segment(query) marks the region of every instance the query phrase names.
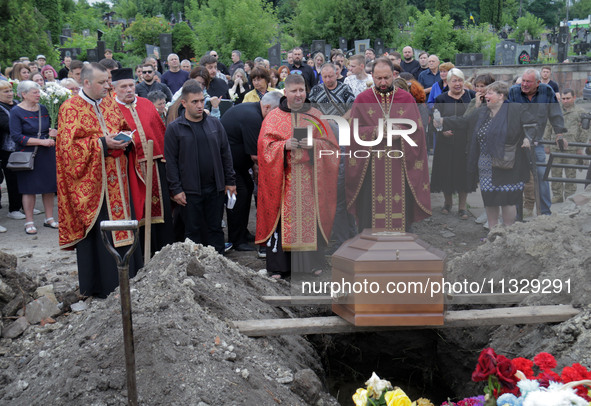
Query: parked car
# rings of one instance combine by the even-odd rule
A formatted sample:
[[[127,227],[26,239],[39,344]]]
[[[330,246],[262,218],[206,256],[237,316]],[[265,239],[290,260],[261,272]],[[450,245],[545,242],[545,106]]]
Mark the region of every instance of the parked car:
[[[588,75],[587,78],[583,91],[583,99],[586,100],[591,100],[591,75]]]

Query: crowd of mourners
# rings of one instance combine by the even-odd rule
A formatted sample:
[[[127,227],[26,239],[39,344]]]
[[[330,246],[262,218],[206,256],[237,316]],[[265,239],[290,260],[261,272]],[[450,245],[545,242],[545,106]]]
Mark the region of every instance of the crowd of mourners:
[[[486,211],[477,221],[491,228],[533,216],[535,206],[540,214],[551,215],[551,207],[576,191],[575,183],[543,182],[544,166],[537,169],[537,185],[530,161],[544,163],[549,149],[583,154],[585,149],[569,146],[570,142],[589,142],[589,131],[583,128],[574,90],[560,87],[552,79],[551,66],[525,70],[510,83],[496,80],[485,68],[472,77],[434,55],[405,46],[402,51],[378,56],[372,48],[346,58],[342,50],[306,55],[299,46],[287,52],[285,63],[275,68],[263,57],[245,60],[239,49],[231,52],[232,65],[223,65],[213,49],[195,64],[172,53],[163,62],[157,53],[136,67],[122,67],[109,49],[98,64],[64,58],[58,73],[41,54],[32,62],[23,57],[0,76],[0,157],[8,198],[8,219],[24,220],[24,233],[37,235],[35,196],[41,194],[45,216],[42,226],[59,231],[60,247],[77,251],[81,295],[104,297],[117,286],[115,266],[100,237],[99,220],[135,219],[153,222],[151,251],[156,252],[168,243],[188,239],[214,247],[221,254],[230,250],[250,251],[267,260],[267,269],[274,278],[290,277],[292,266],[316,276],[322,272],[322,260],[309,253],[333,252],[346,240],[369,227],[408,232],[413,223],[431,215],[430,193],[443,193],[441,213],[470,219],[466,197],[479,187]],[[417,147],[406,146],[407,138],[394,135],[394,145],[355,146],[339,145],[341,123],[336,120],[321,121],[321,115],[339,116],[350,121],[358,119],[362,140],[369,141],[391,130],[379,128],[385,118],[412,118],[418,127],[411,137]],[[40,104],[41,91],[52,81],[71,91],[72,97],[61,106],[58,123],[52,126],[47,108]],[[35,151],[35,167],[29,171],[12,171],[6,167],[12,151]],[[124,252],[134,238],[128,231],[112,232],[110,243]],[[401,159],[358,159],[371,150],[398,151]],[[140,248],[131,261],[131,276],[143,265]],[[253,195],[256,208],[256,231],[248,228]],[[145,219],[146,189],[151,189],[152,215]],[[147,150],[149,140],[153,141],[153,166],[148,165]],[[153,168],[152,185],[145,185],[148,168]],[[576,178],[575,169],[565,169],[565,177]],[[542,139],[556,141],[555,147],[538,143]],[[552,176],[562,177],[562,169],[553,168]],[[560,163],[582,163],[575,159],[560,159]],[[428,155],[433,155],[430,175]],[[58,210],[53,209],[57,193]],[[453,196],[458,195],[455,211]]]

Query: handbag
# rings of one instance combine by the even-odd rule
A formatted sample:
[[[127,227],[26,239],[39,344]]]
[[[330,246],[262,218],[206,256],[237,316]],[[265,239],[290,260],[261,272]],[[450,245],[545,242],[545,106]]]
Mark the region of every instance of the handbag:
[[[6,168],[15,171],[30,171],[34,170],[34,160],[39,146],[35,146],[35,148],[32,152],[28,152],[22,151],[12,152],[9,157]],[[39,127],[38,131],[37,138],[41,138],[41,106],[39,109]]]
[[[505,144],[504,147],[504,154],[502,158],[493,157],[492,162],[492,167],[500,169],[513,169],[515,162],[516,152],[517,148],[517,144],[513,145],[509,145]]]

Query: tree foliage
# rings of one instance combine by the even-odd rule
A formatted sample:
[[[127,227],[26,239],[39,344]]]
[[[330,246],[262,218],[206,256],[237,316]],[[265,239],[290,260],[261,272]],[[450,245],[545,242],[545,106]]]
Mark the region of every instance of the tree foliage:
[[[524,41],[524,34],[526,30],[533,39],[540,38],[540,34],[545,30],[544,21],[530,13],[526,12],[525,16],[518,18],[517,22],[517,26],[513,32],[510,36],[520,42]]]
[[[338,43],[338,37],[344,37],[348,39],[370,39],[381,38],[385,44],[390,44],[395,40],[400,30],[398,25],[406,22],[406,0],[299,0],[297,11],[292,23],[293,33],[304,43],[309,43],[314,40],[323,39],[334,46]]]
[[[576,18],[579,19],[584,19],[591,15],[591,0],[580,0],[571,5],[569,12],[569,18],[572,19]]]
[[[98,29],[104,29],[104,23],[102,22],[100,10],[94,7],[90,6],[86,0],[79,0],[74,6],[73,10],[69,13],[65,14],[65,23],[69,24],[70,28],[74,31],[80,33],[85,29],[89,29],[93,34]]]
[[[480,0],[480,23],[488,23],[492,25],[496,28],[500,28],[502,23],[503,5],[503,0]]]
[[[245,55],[244,59],[267,55],[267,50],[276,40],[278,36],[278,20],[271,4],[263,0],[211,0],[206,4],[199,5],[199,0],[189,0],[189,4],[186,8],[186,15],[189,19],[197,37],[193,47],[198,58],[209,50],[216,49],[221,60],[225,63],[229,63],[232,50],[237,49],[242,51]]]
[[[565,17],[564,1],[546,0],[537,0],[535,1],[529,2],[525,9],[530,13],[543,20],[545,26],[552,27],[557,26],[560,20]]]
[[[438,11],[432,14],[426,9],[423,13],[419,13],[418,17],[414,21],[414,31],[412,39],[412,44],[415,49],[420,49],[438,55],[440,59],[449,60],[455,60],[455,55],[458,51],[455,41],[455,33],[453,27],[453,22],[449,15],[442,16]]]
[[[182,22],[177,24],[173,27],[172,34],[172,40],[173,52],[177,53],[180,59],[189,59],[194,56],[193,48],[193,44],[195,40],[195,34],[191,29],[186,22]]]
[[[504,0],[503,6],[503,10],[501,20],[501,27],[507,26],[511,27],[515,25],[515,21],[518,17],[519,11],[519,0]]]
[[[500,41],[498,35],[489,29],[489,24],[483,23],[479,25],[468,24],[466,29],[455,31],[456,44],[457,48],[460,53],[482,53],[485,60],[493,62],[494,60],[496,49],[496,44]]]
[[[0,3],[0,44],[0,60],[3,67],[11,66],[13,61],[21,57],[26,56],[34,60],[37,54],[43,54],[47,57],[47,62],[55,66],[59,66],[59,54],[54,50],[52,45],[49,43],[47,35],[42,28],[46,22],[45,18],[41,13],[37,11],[31,0],[5,0]]]
[[[59,37],[62,33],[63,19],[63,14],[60,0],[34,0],[34,4],[37,9],[45,18],[45,23],[42,29],[51,31],[51,36],[53,43],[59,43]]]
[[[139,56],[145,55],[145,44],[159,45],[159,35],[162,33],[169,33],[171,30],[169,23],[161,17],[153,17],[145,18],[138,14],[137,19],[125,30],[124,34],[132,39],[126,43],[126,49]]]

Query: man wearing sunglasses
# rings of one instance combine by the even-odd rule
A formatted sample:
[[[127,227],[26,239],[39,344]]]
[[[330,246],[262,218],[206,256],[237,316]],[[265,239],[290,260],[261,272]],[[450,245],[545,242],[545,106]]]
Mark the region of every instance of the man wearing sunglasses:
[[[154,67],[150,64],[144,64],[142,69],[142,73],[143,81],[135,86],[135,90],[137,95],[141,97],[147,98],[148,93],[152,91],[162,91],[166,96],[166,101],[170,102],[172,98],[172,94],[170,89],[164,84],[156,81],[156,76]]]

